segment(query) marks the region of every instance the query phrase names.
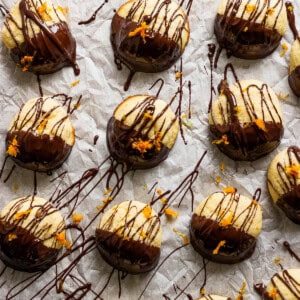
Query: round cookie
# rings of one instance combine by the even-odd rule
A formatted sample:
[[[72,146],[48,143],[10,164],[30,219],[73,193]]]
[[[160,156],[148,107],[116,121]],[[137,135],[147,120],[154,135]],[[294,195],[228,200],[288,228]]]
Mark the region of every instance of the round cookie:
[[[210,129],[214,142],[222,152],[234,160],[253,161],[273,151],[279,144],[284,131],[282,114],[279,101],[273,90],[266,84],[256,80],[245,80],[236,82],[233,86],[228,87],[227,83],[224,79],[219,86],[220,96],[213,102],[209,117],[209,123]]]
[[[8,130],[6,139],[7,147],[7,153],[12,158],[21,166],[25,168],[37,171],[48,171],[59,167],[69,155],[75,140],[75,131],[67,113],[58,101],[53,97],[42,97],[29,100],[22,106],[19,112],[13,120]]]
[[[227,264],[231,264],[239,262],[251,256],[255,249],[256,244],[256,240],[261,230],[262,224],[262,210],[259,203],[233,191],[229,193],[216,192],[201,202],[194,212],[191,220],[190,229],[191,243],[195,250],[200,253],[203,257],[215,262]]]
[[[76,43],[69,29],[65,16],[67,10],[59,6],[55,7],[49,0],[38,1],[28,0],[19,0],[13,7],[7,17],[2,30],[2,39],[16,65],[24,71],[28,71],[38,74],[48,74],[57,71],[65,66],[72,66],[76,75],[78,75],[80,71],[76,63]]]
[[[291,88],[296,96],[300,97],[300,37],[298,37],[294,42],[291,49],[290,61],[289,76],[288,81],[289,79],[289,84]]]
[[[0,213],[0,259],[8,266],[20,271],[31,272],[44,271],[54,264],[63,245],[58,238],[58,235],[65,236],[65,224],[63,218],[58,210],[45,200],[41,198],[33,196],[28,196],[12,201],[4,207]]]
[[[231,298],[221,296],[217,295],[206,295],[204,296],[197,300],[231,300]]]
[[[300,225],[300,148],[296,146],[292,146],[277,154],[269,165],[267,177],[268,189],[271,196],[275,204],[285,213],[287,217],[295,223]]]
[[[182,8],[173,0],[159,0],[155,1],[141,0],[130,0],[121,6],[117,11],[112,20],[111,31],[111,40],[116,62],[124,63],[131,71],[138,72],[159,72],[170,68],[178,59],[182,54],[189,40],[189,32],[190,32],[188,20],[186,15]]]
[[[179,129],[179,124],[176,116],[167,103],[153,96],[145,95],[136,95],[127,98],[118,105],[108,123],[107,130],[107,143],[109,151],[113,158],[119,162],[126,163],[131,169],[145,169],[155,167],[162,161],[166,159],[176,140]]]
[[[258,290],[262,295],[263,299],[270,300],[282,300],[289,299],[291,300],[300,298],[300,269],[289,269],[276,273],[271,279],[269,283],[266,288],[263,288]]]
[[[105,213],[104,213],[96,230],[96,241],[100,254],[109,264],[118,269],[132,274],[136,274],[150,271],[157,265],[160,255],[160,248],[162,240],[162,230],[159,218],[156,212],[149,205],[136,201],[127,201],[113,207]]]
[[[219,5],[214,27],[214,31],[221,48],[225,48],[228,54],[241,58],[248,59],[256,59],[265,57],[273,52],[279,44],[287,28],[287,21],[286,8],[283,0],[271,0],[265,1],[249,0],[221,0]]]

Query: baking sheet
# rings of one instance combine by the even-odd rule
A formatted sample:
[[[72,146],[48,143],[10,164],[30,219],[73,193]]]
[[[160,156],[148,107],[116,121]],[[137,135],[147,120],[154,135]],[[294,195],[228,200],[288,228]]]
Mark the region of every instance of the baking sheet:
[[[285,133],[280,146],[270,155],[252,163],[232,161],[218,151],[209,139],[207,112],[210,95],[210,81],[208,53],[208,44],[216,42],[213,32],[213,23],[218,4],[215,0],[194,0],[190,15],[191,34],[189,43],[183,56],[183,68],[184,94],[182,106],[183,113],[188,113],[188,91],[187,82],[191,80],[192,104],[191,128],[183,127],[187,146],[179,136],[167,160],[156,168],[127,174],[121,191],[111,205],[133,199],[149,203],[154,192],[148,192],[153,185],[165,191],[175,189],[186,176],[190,174],[204,151],[208,151],[200,167],[200,172],[192,187],[195,197],[195,204],[199,203],[203,198],[225,186],[235,186],[241,194],[252,196],[257,188],[262,188],[261,203],[263,207],[263,228],[254,254],[250,259],[235,265],[222,265],[208,262],[206,292],[235,298],[244,281],[247,283],[245,299],[260,299],[253,290],[253,284],[260,282],[267,283],[271,276],[281,268],[273,262],[278,257],[283,268],[300,267],[299,263],[289,255],[282,245],[283,241],[288,240],[296,252],[300,253],[299,227],[288,220],[272,205],[266,186],[266,171],[269,163],[276,153],[293,144],[299,145],[300,116],[299,101],[292,93],[287,82],[289,58],[289,50],[284,57],[280,57],[280,47],[270,56],[262,60],[251,61],[232,58],[228,60],[223,52],[219,61],[218,68],[214,70],[214,81],[215,87],[223,75],[224,67],[228,61],[233,63],[240,79],[258,79],[267,83],[278,93],[290,95],[283,103]],[[169,101],[177,90],[180,82],[175,80],[175,67],[159,74],[136,74],[128,91],[124,93],[123,86],[128,74],[128,70],[117,71],[109,39],[110,25],[114,12],[124,1],[109,0],[99,12],[95,21],[85,26],[79,26],[78,22],[87,19],[102,2],[96,1],[77,1],[59,1],[60,5],[69,7],[69,18],[71,30],[77,42],[77,61],[81,70],[80,76],[75,78],[72,68],[66,68],[54,74],[41,77],[44,96],[65,93],[77,99],[82,94],[81,106],[71,117],[76,130],[76,143],[69,158],[60,169],[54,171],[52,175],[38,174],[38,195],[48,199],[59,183],[63,190],[80,178],[84,171],[98,166],[108,155],[105,139],[106,124],[117,104],[123,99],[133,94],[150,93],[149,89],[159,77],[165,81],[160,97]],[[185,292],[195,299],[200,296],[200,289],[205,278],[203,270],[195,277],[203,266],[202,258],[188,245],[173,253],[155,274],[144,294],[144,299],[161,299],[165,294],[171,299],[186,299],[187,295],[179,295],[181,289],[190,284]],[[0,161],[4,161],[6,131],[12,118],[26,100],[40,96],[36,76],[19,70],[10,59],[8,52],[1,42],[0,47],[0,108],[2,113],[0,120]],[[178,209],[176,200],[172,208],[181,214],[173,222],[162,216],[163,238],[161,261],[182,244],[182,239],[173,232],[173,227],[187,235],[191,214],[191,195],[189,192]],[[103,261],[96,249],[82,258],[71,274],[84,283],[92,283],[93,292],[100,293],[113,269]],[[5,175],[11,170],[13,163],[8,160],[0,184],[1,191],[0,202],[1,207],[11,200],[32,193],[34,188],[34,173],[17,166],[8,181],[4,183]],[[101,204],[106,187],[104,181],[84,200],[88,187],[82,191],[79,198],[85,201],[75,210],[85,216],[81,226],[86,226],[95,216],[96,206]],[[154,273],[137,276],[129,275],[121,281],[121,299],[137,299]],[[0,277],[0,300],[11,296],[23,287],[10,291],[15,285],[31,275],[7,269]],[[14,299],[31,299],[51,279],[56,277],[54,266]],[[118,272],[114,272],[109,283],[100,297],[106,299],[117,299],[119,294]],[[70,293],[78,288],[77,282],[68,277],[64,286]],[[45,298],[64,299],[64,294],[57,294],[54,286]],[[300,29],[300,2],[294,1],[297,25]],[[289,28],[282,41],[290,47],[293,39]],[[57,266],[60,271],[75,257],[76,253]],[[86,230],[86,237],[93,235],[97,220]],[[66,170],[67,176],[50,182]],[[0,2],[11,8],[13,1],[8,0]],[[78,233],[71,231],[69,238],[74,241]],[[222,162],[226,165],[224,174],[220,171],[219,166]],[[84,299],[92,299],[96,296],[90,291]],[[221,185],[217,186],[214,179],[221,175]],[[110,165],[104,164],[99,173],[104,173]],[[80,83],[71,89],[70,84],[78,79]],[[99,135],[98,143],[94,146],[94,135]],[[158,87],[154,87],[152,93],[156,94]],[[156,203],[155,207],[158,211],[161,206]],[[34,298],[41,299],[42,293]],[[1,27],[5,18],[1,17]],[[176,69],[181,67],[178,61]],[[0,261],[0,270],[4,267]]]

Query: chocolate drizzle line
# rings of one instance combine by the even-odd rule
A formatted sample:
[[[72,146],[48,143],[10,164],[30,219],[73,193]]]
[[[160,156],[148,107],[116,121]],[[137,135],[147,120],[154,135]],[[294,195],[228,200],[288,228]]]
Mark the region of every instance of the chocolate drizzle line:
[[[39,89],[40,97],[43,97],[43,92],[41,82],[42,84],[40,75],[37,75],[37,80]]]
[[[284,241],[283,246],[287,249],[291,256],[295,258],[299,263],[300,261],[300,257],[294,252],[289,243],[290,242]]]
[[[16,45],[11,51],[11,54],[14,60],[17,64],[21,64],[22,57],[27,56],[33,56],[34,60],[29,67],[28,70],[38,74],[48,74],[56,71],[67,65],[71,65],[73,67],[75,75],[79,75],[80,70],[76,62],[76,43],[70,31],[66,22],[61,20],[54,6],[51,6],[59,20],[59,22],[53,25],[49,26],[37,12],[37,7],[38,3],[42,6],[42,1],[35,2],[30,0],[21,0],[19,6],[22,21],[21,28],[11,14],[9,14],[4,24],[10,34]],[[10,22],[16,25],[17,28],[22,31],[25,41],[22,45],[18,43],[13,31],[10,26]],[[33,29],[33,37],[30,36],[30,30],[34,24],[39,27],[40,31],[38,34]]]
[[[220,45],[219,52],[224,48],[227,50],[228,57],[232,55],[242,58],[252,59],[265,57],[274,51],[278,45],[281,39],[281,35],[277,32],[276,27],[280,15],[284,7],[284,0],[278,0],[271,8],[270,1],[258,1],[258,3],[263,3],[263,6],[255,5],[247,20],[245,16],[247,13],[247,4],[244,8],[240,17],[237,16],[243,1],[237,0],[229,0],[227,2],[225,10],[223,15],[217,14],[215,21],[214,30]],[[268,16],[267,9],[269,8],[278,9],[272,29],[267,27]],[[258,19],[263,16],[261,23],[257,23]]]
[[[300,39],[298,29],[297,31],[295,20],[294,7],[291,2],[287,2],[285,3],[286,7],[287,15],[288,17],[289,25],[293,33],[295,41],[298,38],[300,43]]]
[[[158,78],[160,79],[157,79],[149,89],[149,90],[153,90],[151,89],[154,88],[160,81],[160,86],[155,96],[158,98],[161,91],[163,87],[165,82],[164,81],[162,78]]]
[[[108,4],[108,0],[105,0],[95,11],[90,18],[84,21],[81,21],[77,24],[80,25],[85,25],[89,24],[95,20],[98,13],[103,7],[107,2]]]
[[[210,84],[211,88],[210,95],[210,101],[209,103],[208,114],[211,110],[213,98],[213,92],[215,95],[215,90],[213,84],[213,60],[215,53],[216,49],[216,45],[214,44],[209,44],[208,47],[209,50],[208,55],[209,60],[210,64]]]
[[[3,16],[7,16],[5,15],[9,14],[9,11],[4,5],[0,4],[0,11],[2,15]]]

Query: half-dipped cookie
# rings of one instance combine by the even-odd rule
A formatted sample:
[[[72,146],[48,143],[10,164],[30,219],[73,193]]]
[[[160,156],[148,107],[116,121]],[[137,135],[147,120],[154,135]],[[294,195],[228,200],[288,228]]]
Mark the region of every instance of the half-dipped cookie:
[[[107,143],[109,151],[113,158],[119,162],[126,163],[131,169],[145,169],[155,167],[161,162],[166,159],[176,140],[179,129],[179,124],[176,116],[166,102],[154,96],[144,95],[136,95],[127,98],[118,105],[108,123],[107,130]]]
[[[170,68],[178,59],[182,54],[189,40],[189,33],[190,31],[187,16],[181,7],[174,0],[159,0],[155,1],[141,0],[130,0],[121,6],[117,11],[112,20],[111,33],[111,40],[116,62],[120,68],[120,63],[124,64],[133,72],[159,72]]]
[[[195,250],[200,253],[203,257],[215,262],[227,264],[231,264],[239,262],[250,257],[255,250],[256,242],[262,227],[262,210],[260,205],[256,200],[252,200],[244,196],[237,193],[234,188],[226,188],[226,192],[217,192],[211,195],[201,202],[194,212],[191,219],[190,229],[191,243]]]
[[[266,84],[256,80],[248,80],[238,81],[229,87],[226,80],[223,80],[219,86],[220,95],[212,104],[211,110],[209,116],[209,126],[213,139],[213,143],[225,154],[234,160],[253,161],[273,151],[279,144],[284,131],[282,114],[279,101],[273,90]]]
[[[266,1],[246,0],[221,0],[215,20],[214,31],[221,48],[227,49],[227,55],[232,55],[240,58],[251,59],[256,59],[265,57],[273,52],[278,46],[286,30],[287,24],[286,8],[283,0],[270,0]]]
[[[28,71],[38,74],[47,74],[52,73],[66,66],[72,66],[76,75],[79,75],[79,69],[76,63],[76,43],[69,29],[65,15],[67,10],[60,6],[55,6],[48,0],[39,1],[27,0],[19,0],[13,7],[5,20],[2,32],[2,39],[16,65],[24,71]]]
[[[109,264],[118,269],[133,274],[147,272],[154,268],[158,262],[160,255],[160,249],[162,238],[162,230],[159,218],[156,212],[148,205],[138,201],[127,201],[113,207],[104,214],[96,230],[96,242],[101,255]]]
[[[60,250],[64,246],[65,238],[65,224],[61,213],[47,201],[41,198],[33,196],[28,196],[12,201],[4,207],[0,213],[0,259],[8,266],[21,271],[30,272],[43,271],[54,265]]]
[[[255,285],[256,290],[262,297],[262,299],[271,300],[293,300],[300,299],[300,269],[287,269],[277,273],[272,277],[270,281],[266,287],[262,284]]]
[[[53,97],[41,97],[29,100],[22,106],[19,112],[14,118],[8,130],[6,138],[7,148],[6,153],[17,163],[22,167],[37,171],[48,171],[56,168],[60,166],[70,154],[73,145],[75,141],[75,131],[67,113],[60,103]]]
[[[277,154],[269,165],[267,177],[268,179],[268,186],[269,192],[275,204],[285,213],[287,217],[295,223],[300,225],[300,148],[296,146],[291,146]]]

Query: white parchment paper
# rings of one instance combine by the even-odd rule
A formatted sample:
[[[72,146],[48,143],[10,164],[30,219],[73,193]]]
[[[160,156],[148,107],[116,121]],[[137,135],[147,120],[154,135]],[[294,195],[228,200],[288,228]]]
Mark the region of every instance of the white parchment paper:
[[[191,27],[190,41],[183,56],[183,81],[192,83],[192,128],[184,128],[187,146],[179,136],[167,160],[154,169],[127,174],[122,191],[112,204],[133,199],[149,203],[152,195],[147,192],[153,184],[164,191],[175,189],[192,170],[204,151],[208,152],[200,168],[200,173],[193,186],[196,205],[209,194],[219,190],[224,186],[235,186],[240,193],[251,196],[258,187],[262,189],[261,203],[263,207],[263,228],[254,253],[250,259],[235,265],[222,265],[210,262],[207,266],[207,277],[206,292],[235,298],[243,282],[247,283],[245,299],[259,299],[253,289],[253,283],[266,282],[281,268],[274,264],[274,258],[279,258],[283,268],[300,268],[300,264],[288,254],[281,244],[287,239],[296,252],[300,253],[299,227],[291,222],[274,207],[266,187],[266,171],[269,163],[276,153],[291,145],[299,145],[300,117],[299,100],[292,93],[287,83],[289,59],[289,50],[284,57],[280,57],[280,47],[270,56],[262,60],[251,61],[232,58],[228,60],[223,52],[219,61],[218,68],[214,70],[214,83],[216,87],[223,75],[224,67],[228,61],[233,63],[240,79],[257,79],[268,83],[276,92],[290,95],[282,104],[284,115],[285,133],[280,146],[272,154],[252,163],[234,162],[219,152],[209,139],[207,112],[210,95],[210,79],[207,44],[216,42],[213,32],[213,23],[218,4],[216,0],[194,0],[189,19]],[[111,19],[115,11],[124,1],[111,0],[102,8],[94,22],[85,26],[79,26],[78,22],[89,18],[93,11],[100,5],[102,1],[59,1],[60,5],[69,7],[70,26],[77,43],[77,61],[82,72],[78,78],[74,76],[72,68],[66,68],[54,74],[41,77],[44,96],[65,93],[76,98],[82,94],[81,107],[71,116],[76,130],[76,143],[69,158],[59,170],[54,171],[52,176],[38,174],[38,195],[48,199],[58,184],[65,188],[80,178],[85,170],[98,166],[108,155],[105,138],[107,122],[117,104],[130,95],[145,93],[159,77],[166,81],[159,97],[168,100],[177,92],[178,83],[175,79],[175,68],[156,74],[136,74],[128,91],[124,93],[123,86],[128,74],[128,70],[117,71],[109,38]],[[2,42],[0,48],[0,161],[4,161],[6,131],[12,118],[26,100],[40,96],[36,76],[16,68]],[[179,289],[174,289],[174,285],[184,290],[203,265],[201,256],[189,245],[174,253],[160,268],[144,293],[143,299],[162,299],[164,294],[174,300],[179,293]],[[173,227],[188,235],[191,213],[191,200],[189,194],[184,200],[180,208],[172,207],[181,215],[172,221],[162,216],[163,238],[161,261],[176,248],[182,245],[182,240],[172,231]],[[105,285],[112,269],[95,250],[80,260],[73,273],[84,282],[91,282],[93,291],[99,293]],[[6,165],[0,184],[0,208],[11,200],[33,193],[33,172],[17,167],[7,182],[2,181],[13,165],[10,160]],[[137,276],[127,276],[121,283],[122,290],[121,299],[137,299],[154,272]],[[100,184],[76,211],[85,216],[81,226],[86,226],[95,214],[96,206],[101,204],[105,188],[104,184]],[[30,275],[8,269],[0,278],[0,298],[5,300],[10,289]],[[31,299],[55,274],[54,267],[14,299]],[[117,299],[119,291],[117,271],[101,296],[105,299]],[[197,300],[204,278],[204,272],[200,273],[185,291]],[[184,86],[183,114],[188,112],[188,88]],[[297,26],[300,28],[300,1],[294,1]],[[64,295],[57,294],[54,287],[45,299],[64,299]],[[290,47],[293,39],[289,28],[282,41]],[[76,283],[66,279],[65,288],[70,291],[76,290]],[[68,170],[67,176],[51,183],[51,179]],[[98,221],[88,229],[86,236],[92,235]],[[14,4],[12,0],[2,0],[3,4],[9,8]],[[81,83],[70,89],[70,84],[79,78]],[[215,177],[221,176],[221,186],[215,185]],[[84,299],[94,299],[95,295],[90,291]],[[226,165],[224,174],[220,171],[219,166],[222,162]],[[97,145],[93,143],[95,134],[100,136]],[[69,237],[75,239],[76,233],[72,232]],[[178,299],[187,299],[185,294]],[[156,94],[157,87],[151,92]],[[4,267],[0,261],[0,270]],[[41,299],[40,294],[34,299]],[[1,16],[1,26],[4,20]],[[158,203],[156,209],[161,209]]]

